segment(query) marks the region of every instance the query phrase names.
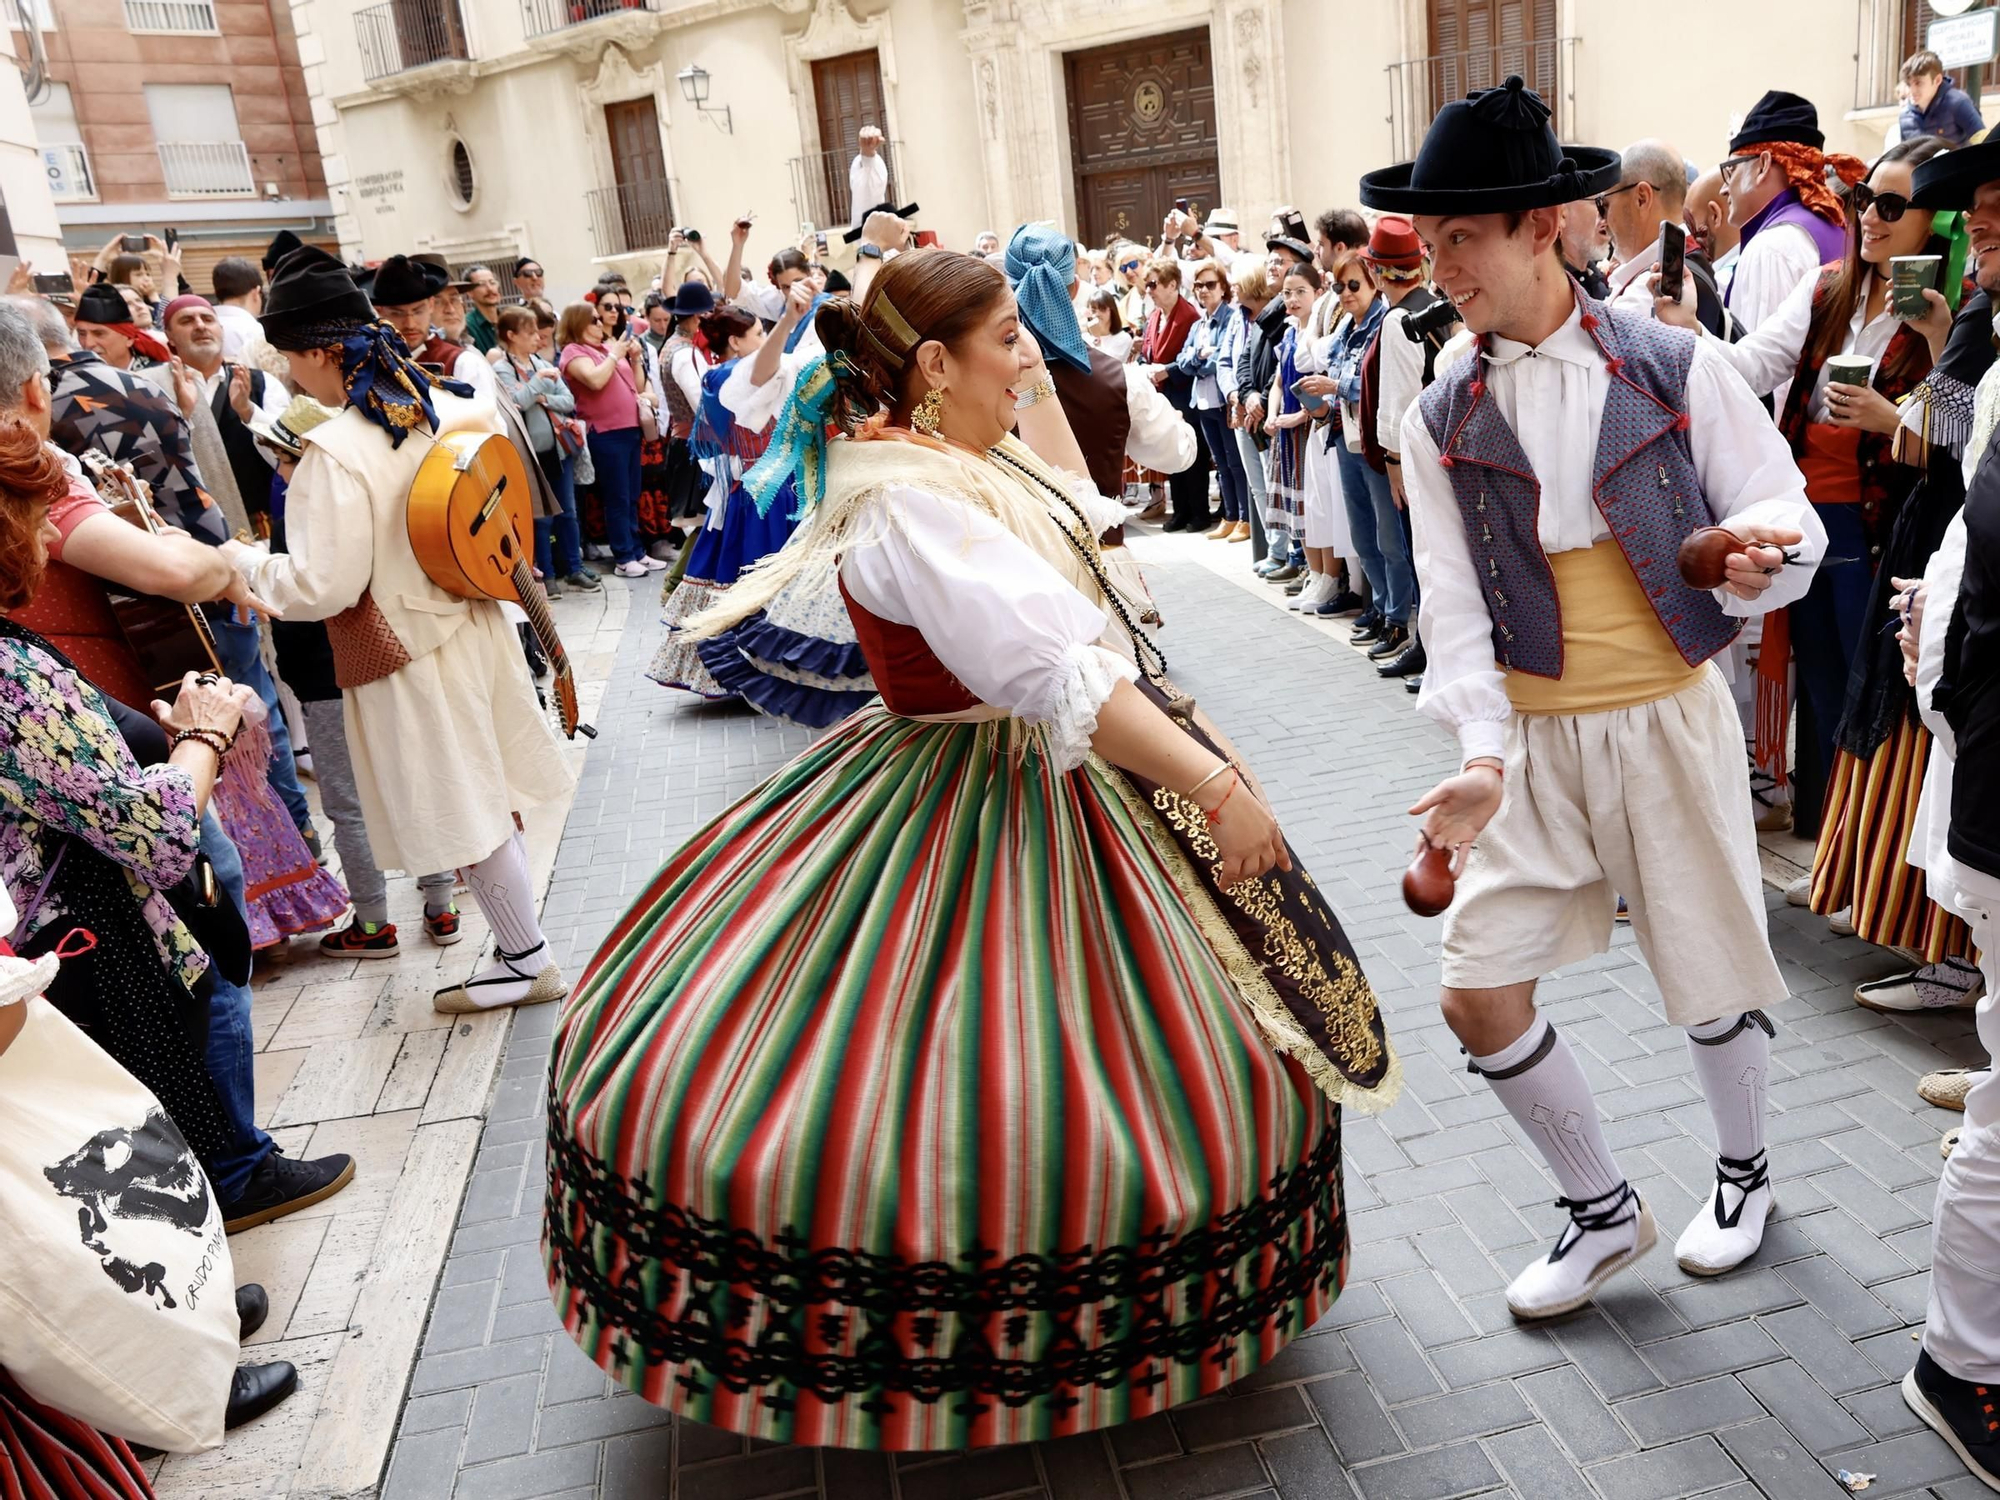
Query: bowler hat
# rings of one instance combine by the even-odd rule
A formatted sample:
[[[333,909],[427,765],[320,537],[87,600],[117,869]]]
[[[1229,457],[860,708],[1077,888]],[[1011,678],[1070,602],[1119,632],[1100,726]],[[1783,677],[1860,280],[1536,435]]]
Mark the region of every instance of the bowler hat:
[[[1825,137],[1819,127],[1816,108],[1810,101],[1794,93],[1773,90],[1767,92],[1748,113],[1728,145],[1731,155],[1740,154],[1746,147],[1772,143],[1797,143],[1816,149],[1824,149]]]
[[[2000,180],[2000,140],[1989,139],[1937,155],[1921,163],[1914,169],[1911,206],[1925,210],[1970,210],[1979,187]]]
[[[1510,76],[1500,85],[1446,104],[1431,123],[1415,160],[1370,172],[1361,179],[1360,201],[1367,207],[1412,215],[1487,214],[1551,207],[1594,196],[1616,186],[1623,170],[1618,152],[1602,148],[1560,144],[1550,124],[1550,107],[1517,76]]]
[[[113,325],[131,323],[133,314],[124,298],[110,282],[98,282],[87,287],[80,295],[75,309],[75,321],[90,324]]]
[[[398,254],[388,257],[376,269],[369,294],[377,307],[400,307],[428,301],[439,287],[429,268],[417,263],[407,256]]]
[[[667,309],[670,316],[675,319],[706,316],[714,310],[715,300],[711,289],[703,282],[688,280],[680,285]]]
[[[275,267],[260,318],[265,338],[276,349],[293,351],[339,342],[327,336],[328,329],[342,325],[362,326],[376,322],[375,310],[368,298],[356,287],[345,265],[336,257],[317,247],[305,246],[286,255]]]
[[[1408,218],[1398,215],[1384,215],[1375,222],[1362,258],[1374,266],[1390,270],[1419,271],[1425,256],[1424,244]]]

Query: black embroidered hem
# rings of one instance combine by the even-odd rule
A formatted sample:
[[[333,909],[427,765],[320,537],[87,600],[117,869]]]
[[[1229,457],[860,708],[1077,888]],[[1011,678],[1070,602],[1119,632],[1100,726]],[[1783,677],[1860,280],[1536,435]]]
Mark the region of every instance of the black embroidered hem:
[[[678,1383],[694,1398],[718,1385],[734,1393],[762,1390],[766,1407],[789,1412],[801,1390],[829,1403],[870,1393],[860,1410],[888,1414],[891,1393],[930,1403],[956,1396],[960,1416],[983,1415],[987,1397],[1013,1408],[1047,1396],[1062,1411],[1078,1404],[1072,1390],[1130,1384],[1149,1390],[1167,1381],[1163,1364],[1230,1363],[1238,1338],[1270,1328],[1294,1335],[1295,1303],[1336,1286],[1347,1239],[1341,1192],[1341,1138],[1336,1110],[1310,1159],[1273,1177],[1266,1194],[1183,1236],[1154,1232],[1137,1243],[1007,1259],[976,1243],[952,1261],[922,1261],[841,1248],[812,1248],[790,1227],[770,1241],[676,1205],[650,1206],[656,1196],[644,1179],[627,1181],[572,1138],[561,1102],[550,1099],[545,1233],[552,1278],[583,1303],[612,1339],[611,1366],[679,1366]],[[1268,1250],[1273,1258],[1260,1284],[1247,1285],[1244,1262]],[[808,1322],[821,1342],[845,1347],[851,1324],[862,1330],[848,1353],[806,1347]],[[1077,1326],[1085,1309],[1096,1315],[1088,1344]],[[744,1336],[760,1303],[765,1313],[753,1338]]]

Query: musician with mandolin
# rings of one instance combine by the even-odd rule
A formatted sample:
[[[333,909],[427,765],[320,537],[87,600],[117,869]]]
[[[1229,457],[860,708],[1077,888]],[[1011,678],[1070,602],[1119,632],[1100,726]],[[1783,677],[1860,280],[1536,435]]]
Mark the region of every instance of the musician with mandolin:
[[[287,554],[233,542],[225,548],[253,589],[289,619],[325,621],[344,702],[348,744],[366,825],[380,865],[414,871],[459,869],[495,934],[495,963],[434,997],[440,1011],[464,1012],[561,998],[569,989],[542,935],[518,815],[563,796],[570,784],[569,766],[535,695],[516,636],[497,602],[508,599],[525,608],[558,670],[567,728],[575,729],[573,684],[542,595],[524,562],[533,547],[520,466],[491,399],[425,370],[333,256],[308,246],[286,255],[275,268],[262,319],[267,340],[287,356],[293,387],[339,413],[307,433],[286,499]]]

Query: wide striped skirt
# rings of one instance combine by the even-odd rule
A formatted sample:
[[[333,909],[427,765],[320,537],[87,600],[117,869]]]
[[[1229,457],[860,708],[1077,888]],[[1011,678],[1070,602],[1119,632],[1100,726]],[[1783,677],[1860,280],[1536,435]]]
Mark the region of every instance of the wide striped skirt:
[[[1101,760],[1058,775],[1019,722],[917,723],[873,706],[845,722],[682,848],[609,935],[560,1018],[552,1076],[545,1251],[557,1309],[584,1350],[625,1385],[686,1416],[764,1439],[882,1449],[953,1449],[1049,1438],[1140,1418],[1240,1380],[1316,1321],[1339,1293],[1346,1267],[1338,1108],[1265,1040],[1230,976],[1249,962],[1147,802]]]
[[[0,1495],[10,1500],[152,1500],[154,1492],[128,1445],[28,1396],[6,1371],[0,1368]]]
[[[1968,924],[1928,899],[1925,872],[1906,859],[1932,741],[1929,732],[1906,716],[1900,719],[1892,735],[1864,760],[1844,750],[1836,751],[1812,870],[1811,910],[1828,915],[1851,905],[1856,936],[1875,945],[1913,950],[1926,965],[1950,957],[1971,958],[1972,946]]]

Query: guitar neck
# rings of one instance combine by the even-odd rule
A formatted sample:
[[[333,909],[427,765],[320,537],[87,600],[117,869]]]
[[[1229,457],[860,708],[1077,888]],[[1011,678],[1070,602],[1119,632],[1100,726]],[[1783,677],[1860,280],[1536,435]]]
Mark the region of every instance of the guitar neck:
[[[559,672],[567,672],[571,669],[549,607],[546,594],[534,579],[526,561],[517,561],[514,566],[512,580],[520,605],[529,618],[530,625],[553,667]]]

